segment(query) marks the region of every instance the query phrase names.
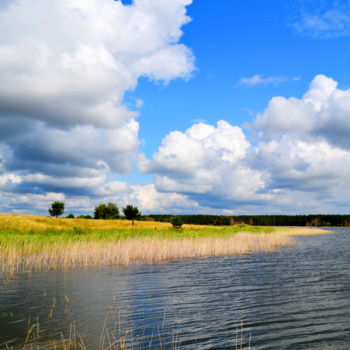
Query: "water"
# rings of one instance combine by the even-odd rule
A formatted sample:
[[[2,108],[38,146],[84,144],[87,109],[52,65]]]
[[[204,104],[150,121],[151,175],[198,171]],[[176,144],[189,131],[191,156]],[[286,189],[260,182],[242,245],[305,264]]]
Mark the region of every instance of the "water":
[[[92,349],[97,348],[104,322],[106,322],[111,335],[127,334],[135,339],[152,338],[152,346],[170,349],[178,339],[179,349],[236,349],[236,336],[240,342],[242,332],[238,331],[243,321],[243,346],[247,348],[251,336],[251,349],[317,349],[344,350],[350,348],[350,229],[337,229],[335,234],[329,235],[297,237],[298,245],[270,253],[227,258],[193,259],[159,265],[137,266],[125,269],[84,270],[65,273],[41,273],[22,275],[16,279],[0,285],[0,349],[5,348],[5,343],[18,347],[25,338],[28,323],[33,324],[38,316],[41,337],[37,342],[47,344],[47,340],[59,336],[61,330],[68,332],[69,325],[74,321],[77,330]]]

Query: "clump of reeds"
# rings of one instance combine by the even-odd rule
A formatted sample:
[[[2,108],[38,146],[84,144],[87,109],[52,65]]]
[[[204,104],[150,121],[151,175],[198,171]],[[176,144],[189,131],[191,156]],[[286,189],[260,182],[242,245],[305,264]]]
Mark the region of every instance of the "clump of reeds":
[[[95,241],[83,240],[68,242],[58,240],[49,243],[33,241],[22,242],[13,245],[9,244],[0,246],[0,263],[2,271],[8,274],[12,274],[23,271],[27,272],[43,270],[55,271],[60,270],[66,270],[72,268],[110,266],[127,266],[131,264],[149,264],[186,258],[217,256],[239,255],[243,254],[269,251],[292,244],[292,240],[288,235],[278,232],[261,234],[241,233],[228,237],[184,238],[179,239],[169,238],[139,237],[115,241]]]

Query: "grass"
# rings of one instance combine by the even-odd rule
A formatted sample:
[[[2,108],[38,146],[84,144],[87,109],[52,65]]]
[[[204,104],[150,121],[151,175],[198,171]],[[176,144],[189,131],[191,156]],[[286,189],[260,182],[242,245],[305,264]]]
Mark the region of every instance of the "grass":
[[[30,325],[26,337],[22,344],[15,346],[6,344],[6,350],[58,350],[127,350],[156,349],[161,350],[165,349],[178,350],[182,349],[181,337],[175,332],[172,334],[170,342],[162,336],[160,327],[154,330],[154,334],[149,337],[134,337],[133,330],[119,331],[122,334],[116,335],[107,328],[106,324],[103,326],[98,344],[92,346],[87,344],[83,337],[78,331],[74,322],[70,324],[69,331],[65,334],[62,330],[61,336],[54,339],[43,341],[41,334],[39,321]],[[244,333],[243,322],[240,327],[236,329],[235,341],[230,341],[233,343],[232,350],[251,350],[252,336]]]
[[[299,234],[312,234],[324,232],[320,230],[301,228],[277,228],[242,225],[220,227],[187,225],[181,230],[172,229],[170,223],[148,222],[138,222],[133,227],[131,221],[121,220],[60,219],[43,217],[12,215],[0,215],[0,270],[7,275],[13,275],[20,272],[67,270],[73,268],[111,266],[125,266],[138,263],[156,263],[178,259],[198,257],[221,256],[271,251],[277,248],[294,244],[291,236]]]
[[[94,322],[92,326],[95,334],[92,338],[90,330],[90,335],[79,332],[79,328],[70,309],[71,299],[65,296],[64,307],[59,314],[61,315],[58,319],[59,328],[53,322],[57,316],[56,303],[56,298],[54,297],[49,310],[45,310],[49,318],[42,318],[40,323],[38,316],[34,322],[29,318],[26,332],[24,338],[16,340],[16,345],[5,343],[6,350],[42,350],[46,349],[59,350],[132,350],[151,349],[164,350],[162,349],[180,350],[183,348],[182,343],[184,340],[178,332],[174,329],[172,324],[168,324],[165,313],[158,325],[133,328],[130,324],[128,328],[122,324],[120,311],[116,303],[111,304],[107,309],[107,313],[103,322]],[[234,350],[251,350],[252,335],[245,330],[242,320],[240,324],[232,333],[232,337],[228,341]],[[193,336],[193,343],[197,339]],[[61,318],[64,311],[63,319]]]

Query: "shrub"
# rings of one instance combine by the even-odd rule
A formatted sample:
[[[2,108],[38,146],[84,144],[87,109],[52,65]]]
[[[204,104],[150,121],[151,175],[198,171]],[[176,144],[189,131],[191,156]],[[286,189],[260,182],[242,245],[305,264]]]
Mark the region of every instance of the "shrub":
[[[182,218],[178,216],[174,216],[171,222],[172,226],[177,229],[181,228],[184,223]]]
[[[75,218],[74,214],[71,213],[67,215],[66,218],[70,218],[71,219]]]
[[[83,219],[92,219],[92,216],[88,215],[80,215],[76,218]]]

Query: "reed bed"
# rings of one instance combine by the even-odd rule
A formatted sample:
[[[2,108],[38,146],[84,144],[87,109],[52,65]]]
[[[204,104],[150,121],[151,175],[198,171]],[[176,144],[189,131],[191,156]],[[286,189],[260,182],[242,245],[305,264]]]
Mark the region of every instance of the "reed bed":
[[[132,264],[150,264],[186,258],[217,256],[237,255],[267,251],[292,244],[292,238],[282,233],[264,234],[240,233],[228,238],[206,238],[198,239],[194,238],[172,239],[166,238],[162,239],[149,237],[134,239],[122,240],[115,242],[79,241],[66,244],[59,242],[41,246],[35,243],[28,242],[22,246],[2,246],[0,255],[1,263],[1,269],[7,273],[12,274],[22,271],[29,272],[43,270],[55,271],[60,270],[66,270],[74,268],[110,266],[128,266]]]
[[[294,241],[291,236],[325,233],[323,230],[306,228],[286,228],[256,227],[241,225],[223,227],[197,226],[188,225],[182,230],[170,229],[171,225],[166,223],[148,222],[138,222],[136,227],[131,226],[123,220],[112,220],[56,219],[40,217],[1,215],[0,220],[0,270],[7,275],[13,275],[20,272],[47,271],[55,271],[91,267],[114,266],[128,266],[132,264],[150,264],[187,258],[238,255],[250,253],[269,252],[281,247],[292,245]]]

